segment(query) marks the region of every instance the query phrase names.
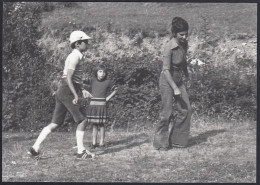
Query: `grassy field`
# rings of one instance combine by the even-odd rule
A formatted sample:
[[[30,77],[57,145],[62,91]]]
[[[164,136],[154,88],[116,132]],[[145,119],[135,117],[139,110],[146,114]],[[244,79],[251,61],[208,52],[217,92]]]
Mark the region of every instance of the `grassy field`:
[[[169,30],[171,21],[174,16],[180,16],[186,19],[190,25],[190,32],[195,34],[200,31],[203,17],[207,18],[210,24],[210,27],[214,33],[225,36],[225,34],[236,34],[240,33],[255,34],[257,33],[257,6],[253,3],[159,3],[153,2],[151,3],[137,2],[78,2],[76,7],[64,9],[58,9],[53,12],[48,12],[43,15],[43,20],[42,24],[43,28],[54,31],[60,31],[71,25],[74,27],[81,27],[85,28],[90,27],[99,27],[103,28],[112,27],[112,29],[129,30],[155,31],[161,33],[167,32]]]
[[[204,120],[193,120],[188,148],[178,149],[172,149],[166,152],[161,152],[154,150],[151,144],[152,136],[152,131],[146,131],[137,133],[127,132],[108,132],[106,139],[109,147],[103,151],[96,151],[97,157],[93,160],[78,160],[75,156],[76,149],[72,147],[76,145],[74,132],[58,132],[51,134],[42,146],[43,157],[39,160],[31,159],[27,153],[27,148],[32,145],[39,133],[3,133],[2,140],[2,181],[5,182],[110,182],[160,182],[183,183],[256,183],[256,122],[215,122]],[[91,134],[87,131],[85,139],[86,146],[91,140]]]

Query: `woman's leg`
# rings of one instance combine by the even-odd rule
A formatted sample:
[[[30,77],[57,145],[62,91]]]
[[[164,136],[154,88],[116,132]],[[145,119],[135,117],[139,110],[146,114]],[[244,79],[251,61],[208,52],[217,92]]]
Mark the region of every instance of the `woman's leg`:
[[[168,148],[169,146],[169,132],[168,130],[170,118],[172,114],[173,102],[173,90],[168,86],[161,86],[160,89],[161,92],[162,106],[160,114],[160,121],[156,124],[155,128],[155,132],[154,136],[153,145],[156,149],[164,148]]]
[[[179,112],[177,115],[175,122],[170,133],[170,144],[177,145],[185,146],[188,144],[188,140],[190,128],[190,124],[191,116],[192,112],[189,100],[189,97],[186,91],[186,89],[184,85],[181,85],[179,88],[181,92],[181,96],[176,96],[174,97],[176,101]]]

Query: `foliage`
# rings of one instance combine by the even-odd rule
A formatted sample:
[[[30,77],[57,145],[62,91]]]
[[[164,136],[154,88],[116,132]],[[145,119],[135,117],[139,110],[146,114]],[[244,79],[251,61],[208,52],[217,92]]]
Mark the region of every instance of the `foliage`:
[[[40,27],[42,7],[41,3],[35,3],[5,2],[3,9],[3,60],[2,64],[3,90],[3,109],[2,116],[4,125],[2,125],[3,129],[23,129],[23,124],[26,123],[27,129],[33,129],[41,119],[39,119],[42,115],[42,110],[48,108],[45,104],[44,100],[49,91],[47,87],[48,81],[43,79],[48,75],[48,66],[44,65],[45,56],[41,54],[41,48],[37,46],[37,41],[42,35],[41,31],[37,29]]]
[[[108,126],[112,129],[119,128],[136,131],[151,127],[158,120],[161,101],[159,93],[158,81],[161,69],[162,61],[161,51],[167,38],[167,31],[157,32],[152,30],[148,31],[133,27],[128,30],[121,30],[108,23],[106,28],[92,25],[85,26],[76,22],[59,22],[54,30],[42,27],[41,18],[43,11],[52,11],[56,8],[62,8],[61,4],[57,7],[55,3],[17,3],[5,2],[4,7],[3,18],[3,66],[2,70],[3,78],[3,122],[2,129],[7,130],[19,129],[24,130],[37,130],[44,126],[50,121],[54,107],[55,97],[51,96],[53,85],[57,82],[57,78],[61,75],[65,59],[71,50],[68,40],[69,34],[75,29],[84,31],[94,38],[91,42],[91,47],[86,54],[86,58],[84,62],[85,73],[84,78],[92,76],[93,67],[102,61],[109,70],[109,75],[119,87],[119,91],[109,104],[110,121]],[[189,65],[191,76],[191,86],[188,90],[194,113],[200,116],[219,117],[229,119],[256,118],[256,63],[255,58],[245,51],[235,52],[225,44],[231,41],[227,38],[218,36],[209,28],[213,20],[209,18],[211,16],[203,15],[199,21],[198,30],[193,30],[189,40],[190,47],[188,55],[189,61],[196,58],[202,60],[206,65]],[[63,129],[70,130],[73,119],[68,113]],[[89,101],[81,99],[81,105],[86,109]],[[74,7],[70,3],[68,7]]]
[[[204,115],[212,117],[222,117],[229,119],[239,120],[245,117],[256,119],[256,98],[257,94],[256,89],[256,62],[248,52],[242,47],[244,51],[242,52],[232,53],[228,48],[222,48],[221,39],[212,33],[209,27],[210,19],[203,15],[201,19],[202,20],[200,34],[198,35],[200,42],[197,46],[196,51],[189,57],[193,58],[197,57],[204,61],[205,65],[201,66],[196,65],[194,66],[190,65],[190,69],[192,72],[192,80],[193,82],[190,91],[191,99],[194,111],[201,116]]]
[[[211,65],[207,65],[202,68],[196,71],[196,75],[194,74],[192,82],[192,86],[190,88],[190,98],[193,103],[193,109],[201,116],[205,115],[213,117],[223,117],[229,119],[233,119],[237,120],[244,117],[248,117],[256,119],[256,79],[256,75],[243,75],[244,71],[238,72],[240,70],[233,70],[229,68],[221,67],[212,67]]]

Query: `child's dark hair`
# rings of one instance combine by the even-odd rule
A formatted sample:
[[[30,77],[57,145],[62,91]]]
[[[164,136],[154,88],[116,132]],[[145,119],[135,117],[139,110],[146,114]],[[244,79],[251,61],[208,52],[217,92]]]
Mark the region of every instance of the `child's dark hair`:
[[[105,73],[106,74],[104,80],[107,78],[108,73],[107,72],[107,68],[103,65],[101,64],[97,66],[94,70],[94,75],[97,79],[97,73],[99,70],[103,70]]]
[[[76,47],[76,45],[75,47],[76,43],[80,44],[85,40],[79,40],[77,41],[72,43],[71,46],[72,49],[75,49]]]
[[[172,24],[171,31],[174,37],[175,37],[178,32],[187,31],[189,30],[189,26],[187,22],[187,20],[186,22],[183,18],[179,17],[174,17],[172,20]]]

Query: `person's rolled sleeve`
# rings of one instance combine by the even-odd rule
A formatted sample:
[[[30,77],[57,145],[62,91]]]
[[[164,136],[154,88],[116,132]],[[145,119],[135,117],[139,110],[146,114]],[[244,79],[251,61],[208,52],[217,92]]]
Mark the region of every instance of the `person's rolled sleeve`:
[[[171,64],[172,49],[171,48],[169,44],[167,43],[164,49],[163,56],[163,65],[162,69],[163,71],[168,70],[170,70]]]

